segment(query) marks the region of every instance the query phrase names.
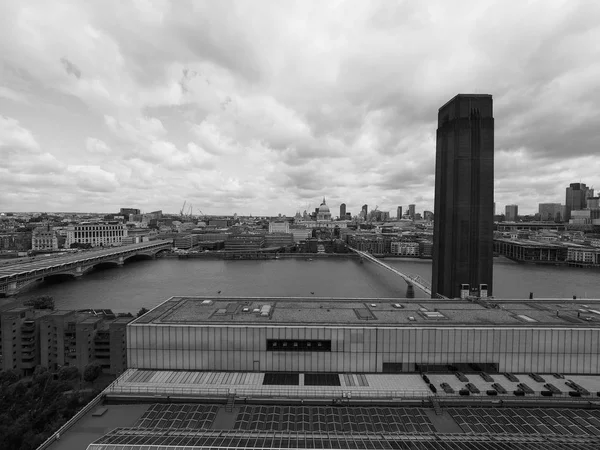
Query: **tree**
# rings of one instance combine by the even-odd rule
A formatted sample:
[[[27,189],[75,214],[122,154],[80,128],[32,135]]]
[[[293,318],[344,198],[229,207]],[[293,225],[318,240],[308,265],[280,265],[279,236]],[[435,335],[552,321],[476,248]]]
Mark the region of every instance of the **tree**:
[[[100,376],[102,372],[102,368],[99,363],[95,362],[92,362],[86,366],[83,373],[83,377],[86,382],[88,382],[92,383]]]
[[[58,372],[58,379],[62,381],[68,381],[77,379],[81,376],[78,368],[74,366],[64,366],[66,367],[61,367],[61,368]]]
[[[0,372],[0,385],[9,385],[15,383],[19,378],[19,374],[14,370],[6,370],[8,371],[4,371]]]
[[[54,300],[52,296],[45,295],[24,301],[24,306],[31,306],[35,309],[47,309],[54,310]]]
[[[142,307],[137,314],[137,316],[138,318],[142,316],[148,312],[150,310],[146,309],[148,308]]]

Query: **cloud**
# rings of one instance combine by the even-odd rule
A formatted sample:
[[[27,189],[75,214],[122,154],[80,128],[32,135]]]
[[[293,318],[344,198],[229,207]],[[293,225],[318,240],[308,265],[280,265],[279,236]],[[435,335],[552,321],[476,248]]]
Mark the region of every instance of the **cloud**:
[[[0,115],[0,151],[2,151],[2,156],[7,157],[20,151],[36,152],[41,148],[31,132],[31,131],[21,126],[18,120]]]
[[[64,57],[60,59],[60,61],[64,68],[67,73],[74,76],[78,79],[82,78],[81,77],[81,72],[79,68],[65,57]]]
[[[564,188],[571,182],[596,183],[594,158],[600,143],[600,93],[596,87],[600,74],[600,26],[600,3],[555,0],[539,3],[482,0],[413,2],[359,1],[268,3],[176,1],[92,2],[63,6],[39,1],[7,1],[0,19],[0,51],[3,55],[2,116],[0,120],[0,153],[10,157],[17,184],[30,181],[29,172],[51,167],[60,183],[47,189],[70,203],[64,209],[116,207],[125,198],[177,212],[182,197],[215,213],[292,213],[326,197],[333,211],[342,200],[355,213],[364,202],[386,211],[417,202],[417,210],[433,209],[436,121],[438,108],[458,92],[492,93],[495,99],[496,203],[520,203],[520,211],[535,211],[539,202],[564,202]],[[47,203],[46,193],[39,190],[38,209]]]
[[[87,151],[91,153],[98,154],[107,154],[111,153],[111,150],[105,142],[99,139],[95,138],[88,137],[85,142]]]

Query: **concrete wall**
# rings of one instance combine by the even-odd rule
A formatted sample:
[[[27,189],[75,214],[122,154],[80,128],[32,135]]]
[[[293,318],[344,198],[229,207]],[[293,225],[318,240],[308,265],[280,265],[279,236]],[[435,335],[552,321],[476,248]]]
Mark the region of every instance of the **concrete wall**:
[[[500,372],[523,372],[600,374],[600,329],[484,328],[406,327],[402,328],[302,327],[148,325],[136,324],[127,327],[128,368],[183,370],[351,372],[383,372],[383,363],[422,364],[491,363],[498,364]],[[331,340],[331,352],[309,352],[267,351],[267,339],[286,339]]]

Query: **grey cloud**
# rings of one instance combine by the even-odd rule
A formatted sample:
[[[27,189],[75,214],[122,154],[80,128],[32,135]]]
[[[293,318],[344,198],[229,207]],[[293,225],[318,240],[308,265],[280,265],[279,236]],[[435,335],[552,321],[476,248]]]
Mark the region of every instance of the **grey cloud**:
[[[67,73],[72,75],[79,79],[81,78],[81,71],[77,66],[67,59],[67,58],[64,57],[60,59],[60,61]]]

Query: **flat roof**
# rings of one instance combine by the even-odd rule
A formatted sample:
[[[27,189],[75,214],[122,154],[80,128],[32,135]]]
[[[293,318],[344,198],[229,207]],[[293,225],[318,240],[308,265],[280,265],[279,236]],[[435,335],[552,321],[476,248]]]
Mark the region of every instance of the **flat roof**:
[[[296,298],[266,297],[172,297],[128,325],[193,325],[298,326],[359,326],[363,327],[466,326],[488,327],[503,326],[589,328],[600,328],[600,299],[582,299],[578,300],[548,299],[527,300],[493,299],[476,302],[461,300],[366,298],[338,298],[300,297]],[[270,310],[261,315],[264,306],[270,306]]]

